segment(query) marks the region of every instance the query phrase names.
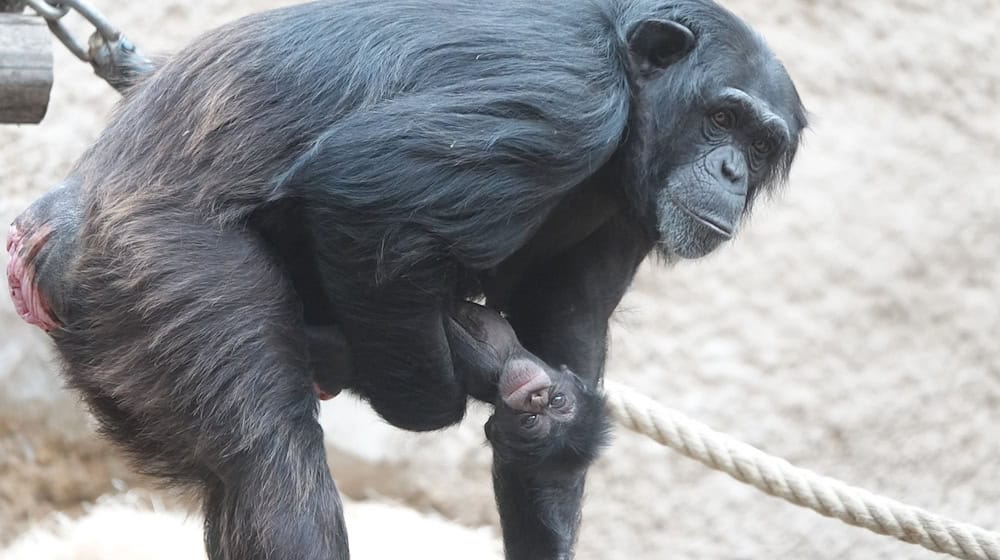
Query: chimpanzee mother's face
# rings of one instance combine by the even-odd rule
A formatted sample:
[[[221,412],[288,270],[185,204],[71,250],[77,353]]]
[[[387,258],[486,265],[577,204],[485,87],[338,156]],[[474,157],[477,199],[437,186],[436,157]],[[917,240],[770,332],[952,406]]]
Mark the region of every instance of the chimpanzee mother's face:
[[[782,182],[794,157],[806,119],[798,94],[786,71],[758,36],[747,28],[736,28],[744,33],[715,34],[692,29],[673,21],[650,22],[639,25],[630,38],[633,55],[644,65],[636,103],[643,118],[639,119],[640,137],[646,139],[639,162],[644,168],[642,188],[650,190],[659,250],[668,260],[702,257],[733,237],[756,196]]]

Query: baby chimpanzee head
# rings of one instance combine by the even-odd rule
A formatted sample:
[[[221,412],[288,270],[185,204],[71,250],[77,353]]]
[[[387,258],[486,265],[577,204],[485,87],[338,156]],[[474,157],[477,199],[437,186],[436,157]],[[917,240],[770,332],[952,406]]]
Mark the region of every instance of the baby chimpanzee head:
[[[499,379],[500,400],[497,404],[495,412],[486,425],[486,434],[500,460],[533,466],[539,470],[555,469],[562,473],[568,469],[584,468],[595,459],[608,440],[609,426],[603,394],[599,390],[590,388],[567,368],[551,369],[532,355],[533,359],[521,358],[509,361]]]
[[[554,369],[522,346],[510,324],[497,311],[475,304],[463,303],[454,310],[449,335],[453,357],[469,375],[466,381],[470,394],[495,405],[495,412],[486,425],[486,435],[492,444],[495,456],[502,462],[526,466],[536,473],[564,474],[586,466],[594,460],[608,439],[609,425],[603,393],[597,388],[591,387],[567,368]]]

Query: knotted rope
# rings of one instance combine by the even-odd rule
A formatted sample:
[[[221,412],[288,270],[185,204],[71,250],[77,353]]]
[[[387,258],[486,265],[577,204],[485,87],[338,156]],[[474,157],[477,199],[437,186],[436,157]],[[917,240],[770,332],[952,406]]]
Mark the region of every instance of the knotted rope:
[[[715,431],[677,411],[666,408],[634,390],[608,380],[605,385],[608,407],[612,417],[624,427],[644,435],[687,456],[771,495],[829,517],[941,553],[968,560],[1000,560],[1000,534],[943,517],[896,501],[795,466],[784,460],[767,454],[728,435]]]

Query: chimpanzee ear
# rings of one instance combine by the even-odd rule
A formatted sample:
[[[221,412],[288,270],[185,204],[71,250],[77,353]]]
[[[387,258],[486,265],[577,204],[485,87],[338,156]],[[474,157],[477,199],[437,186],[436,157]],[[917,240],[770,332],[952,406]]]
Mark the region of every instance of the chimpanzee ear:
[[[691,30],[685,26],[675,22],[667,20],[650,19],[642,21],[633,28],[628,37],[630,55],[637,68],[644,74],[660,69],[665,68],[683,58],[694,47],[695,37]]]

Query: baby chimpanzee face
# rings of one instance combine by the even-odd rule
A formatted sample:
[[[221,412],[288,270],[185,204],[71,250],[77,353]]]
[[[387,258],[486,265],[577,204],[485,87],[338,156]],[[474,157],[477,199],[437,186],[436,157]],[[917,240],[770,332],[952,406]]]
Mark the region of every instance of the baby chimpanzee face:
[[[539,468],[557,467],[561,472],[576,465],[584,467],[594,459],[607,440],[608,425],[603,396],[598,390],[588,388],[578,377],[565,367],[555,371],[538,361],[521,358],[508,363],[499,380],[500,398],[494,414],[486,424],[486,434],[496,453],[507,459],[523,464],[532,464]]]
[[[545,438],[558,424],[572,422],[577,412],[577,403],[583,390],[581,382],[568,369],[552,370],[539,361],[523,358],[509,361],[500,376],[498,387],[502,403],[498,407],[495,423],[502,422],[506,431],[516,432],[519,437],[526,440]]]
[[[529,466],[536,472],[550,471],[559,474],[564,474],[586,466],[594,459],[607,440],[608,422],[602,391],[595,387],[590,387],[566,367],[555,369],[523,347],[509,323],[496,311],[474,304],[463,304],[456,309],[449,327],[449,339],[454,358],[466,373],[469,393],[495,405],[495,412],[486,425],[486,434],[499,460]]]

